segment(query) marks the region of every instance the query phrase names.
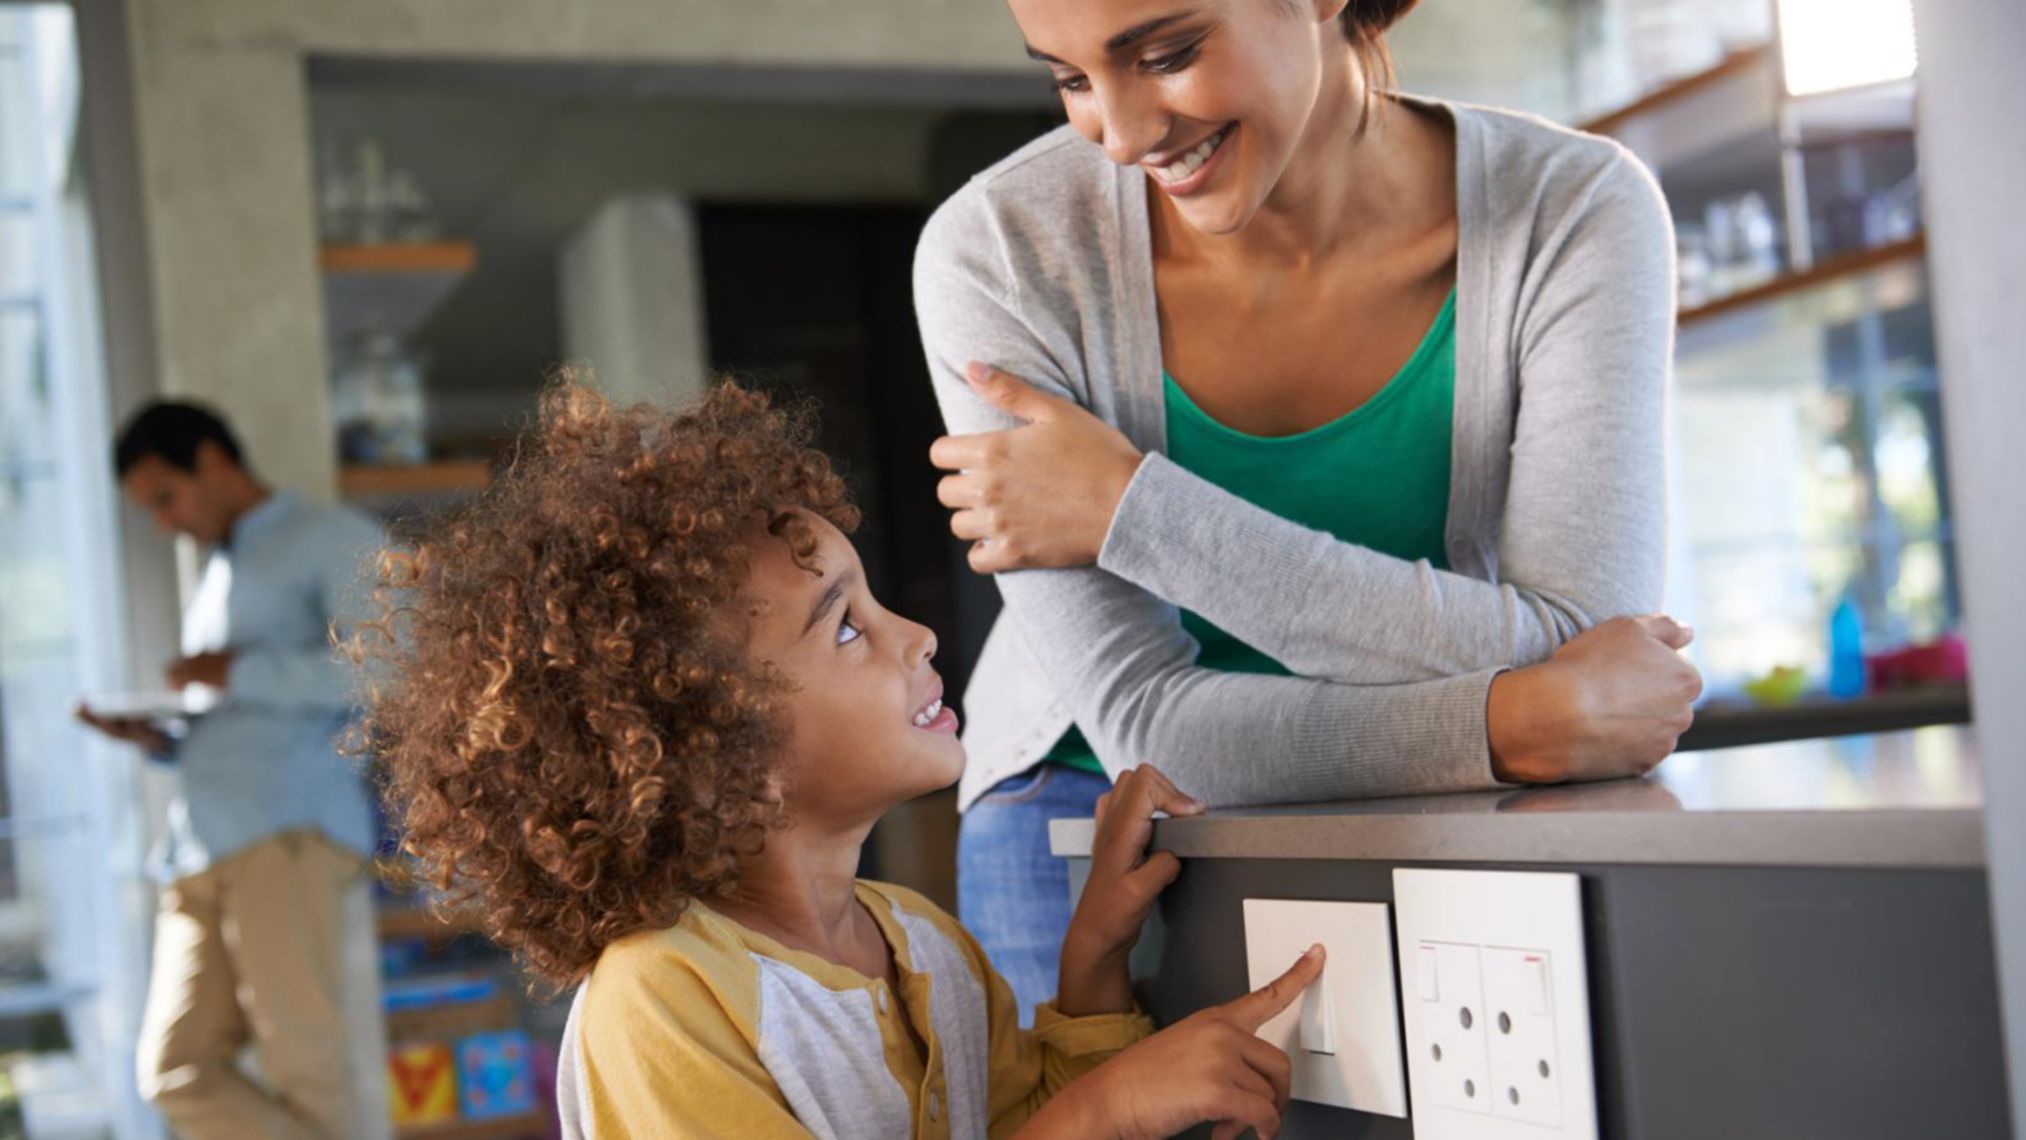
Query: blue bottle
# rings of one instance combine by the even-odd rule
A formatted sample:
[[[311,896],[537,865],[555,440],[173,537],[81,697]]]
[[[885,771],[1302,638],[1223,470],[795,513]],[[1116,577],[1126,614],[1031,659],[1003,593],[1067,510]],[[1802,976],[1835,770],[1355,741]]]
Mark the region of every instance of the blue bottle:
[[[1830,666],[1828,693],[1835,699],[1848,699],[1861,696],[1865,688],[1865,665],[1862,646],[1862,622],[1858,608],[1849,596],[1845,595],[1834,610],[1830,622]]]

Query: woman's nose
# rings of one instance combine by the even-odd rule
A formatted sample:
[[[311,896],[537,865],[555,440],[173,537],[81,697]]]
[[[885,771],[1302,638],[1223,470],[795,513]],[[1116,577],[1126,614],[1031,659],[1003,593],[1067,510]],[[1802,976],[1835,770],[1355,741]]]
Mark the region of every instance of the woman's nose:
[[[1100,93],[1101,144],[1108,158],[1118,165],[1136,165],[1167,133],[1164,117],[1135,82],[1110,84]]]

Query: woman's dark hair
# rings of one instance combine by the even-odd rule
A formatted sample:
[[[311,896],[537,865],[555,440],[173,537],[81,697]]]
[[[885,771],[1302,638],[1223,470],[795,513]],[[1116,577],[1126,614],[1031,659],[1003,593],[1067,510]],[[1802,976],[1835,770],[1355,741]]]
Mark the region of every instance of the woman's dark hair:
[[[1358,123],[1357,132],[1363,134],[1382,95],[1395,88],[1396,77],[1392,59],[1383,37],[1395,22],[1416,6],[1417,0],[1349,0],[1339,17],[1340,26],[1358,58],[1361,70],[1366,79],[1365,106]]]
[[[1382,34],[1417,4],[1418,0],[1350,0],[1339,18],[1347,36],[1352,38],[1376,36]]]
[[[241,448],[231,429],[219,416],[198,404],[158,400],[146,406],[130,418],[118,436],[114,449],[115,474],[122,478],[135,466],[148,457],[155,457],[182,471],[195,471],[197,453],[202,443],[213,443],[236,464],[243,463]]]

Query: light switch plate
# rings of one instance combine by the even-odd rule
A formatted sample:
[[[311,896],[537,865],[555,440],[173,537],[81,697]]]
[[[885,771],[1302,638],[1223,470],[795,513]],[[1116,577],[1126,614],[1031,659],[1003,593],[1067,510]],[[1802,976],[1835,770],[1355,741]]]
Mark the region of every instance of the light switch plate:
[[[1416,1140],[1598,1140],[1579,878],[1575,874],[1397,869],[1393,873],[1399,957],[1415,965],[1403,1011]]]
[[[1242,902],[1250,986],[1257,990],[1287,970],[1313,944],[1322,943],[1327,953],[1323,976],[1293,1005],[1260,1028],[1259,1036],[1287,1051],[1293,1066],[1293,1098],[1395,1117],[1407,1115],[1407,1088],[1399,1042],[1399,1021],[1389,907],[1384,903],[1248,899]]]

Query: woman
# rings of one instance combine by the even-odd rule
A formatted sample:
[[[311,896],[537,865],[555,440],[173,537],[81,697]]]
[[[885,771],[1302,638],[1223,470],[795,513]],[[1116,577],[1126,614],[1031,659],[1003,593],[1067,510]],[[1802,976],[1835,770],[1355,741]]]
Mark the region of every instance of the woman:
[[[970,182],[936,213],[922,237],[914,283],[924,339],[949,431],[932,452],[974,569],[996,574],[1007,604],[966,693],[973,746],[961,790],[960,911],[1024,999],[1052,991],[1050,952],[1068,919],[1065,872],[1046,853],[1046,817],[1088,814],[1109,770],[1156,761],[1189,793],[1214,804],[1365,797],[1640,774],[1666,755],[1688,722],[1700,679],[1676,654],[1690,635],[1664,618],[1609,620],[1655,608],[1661,579],[1663,406],[1673,319],[1671,232],[1657,186],[1617,145],[1517,115],[1388,94],[1382,33],[1414,0],[1010,0],[1030,53],[1050,68],[1071,121]]]

